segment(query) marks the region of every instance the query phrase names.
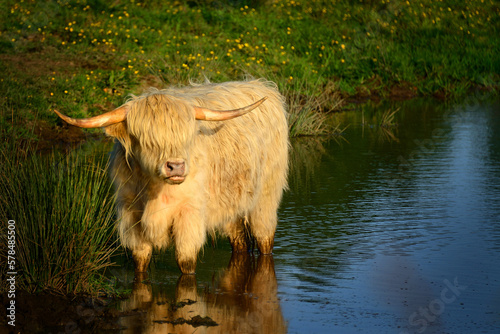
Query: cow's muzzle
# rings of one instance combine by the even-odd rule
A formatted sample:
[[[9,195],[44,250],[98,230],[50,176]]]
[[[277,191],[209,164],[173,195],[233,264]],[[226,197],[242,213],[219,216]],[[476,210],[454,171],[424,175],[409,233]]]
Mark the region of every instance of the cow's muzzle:
[[[185,178],[186,166],[184,161],[180,161],[176,160],[174,161],[168,161],[165,163],[164,170],[164,176],[166,181],[170,183],[178,184],[183,182]]]

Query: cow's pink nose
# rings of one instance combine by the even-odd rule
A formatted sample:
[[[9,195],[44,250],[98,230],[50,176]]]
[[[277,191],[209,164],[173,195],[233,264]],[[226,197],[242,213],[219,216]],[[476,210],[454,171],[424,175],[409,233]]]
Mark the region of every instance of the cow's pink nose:
[[[185,164],[184,162],[172,161],[167,161],[166,165],[167,169],[167,172],[168,176],[183,176],[185,171]]]

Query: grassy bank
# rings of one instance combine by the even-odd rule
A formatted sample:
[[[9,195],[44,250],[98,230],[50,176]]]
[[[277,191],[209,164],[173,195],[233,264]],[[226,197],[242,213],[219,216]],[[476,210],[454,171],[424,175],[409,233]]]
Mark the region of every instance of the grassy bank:
[[[86,156],[73,154],[68,156],[55,154],[39,156],[28,150],[17,148],[4,149],[0,157],[0,222],[0,257],[2,280],[0,286],[0,293],[8,289],[7,273],[15,271],[16,289],[32,293],[44,291],[50,291],[58,293],[73,294],[82,292],[95,294],[109,288],[103,275],[103,269],[110,265],[109,257],[117,250],[118,246],[114,232],[114,202],[106,172],[107,166],[107,157],[101,154]],[[6,239],[13,234],[7,233],[9,220],[16,221],[8,231],[14,230],[15,245]]]
[[[161,86],[206,80],[219,81],[240,79],[246,74],[275,80],[290,100],[316,106],[314,111],[328,111],[338,107],[341,98],[390,97],[410,97],[419,95],[458,96],[466,94],[473,87],[496,89],[499,81],[500,67],[500,7],[495,0],[424,0],[416,1],[382,0],[325,1],[321,0],[239,0],[145,1],[128,0],[108,1],[100,0],[18,1],[8,0],[0,3],[0,70],[5,74],[0,80],[2,117],[0,127],[13,128],[18,135],[26,136],[24,126],[52,125],[58,122],[50,110],[57,108],[73,116],[93,115],[120,105],[128,93],[137,93],[147,86]],[[320,105],[309,102],[325,95],[325,91],[331,92]],[[310,108],[302,109],[304,113],[311,113]]]

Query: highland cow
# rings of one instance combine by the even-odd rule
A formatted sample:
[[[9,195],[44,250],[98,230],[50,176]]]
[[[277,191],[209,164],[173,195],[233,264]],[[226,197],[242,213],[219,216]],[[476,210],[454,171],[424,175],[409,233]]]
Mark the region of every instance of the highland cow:
[[[182,273],[194,273],[198,254],[205,242],[207,233],[214,235],[218,232],[228,236],[234,252],[247,252],[254,240],[261,254],[272,253],[277,222],[277,210],[287,181],[288,161],[288,130],[284,99],[273,83],[260,80],[197,85],[181,88],[151,89],[139,96],[135,96],[119,108],[99,116],[85,119],[73,119],[55,111],[64,120],[70,124],[85,128],[104,127],[106,133],[116,139],[111,158],[110,173],[117,193],[118,231],[121,243],[132,251],[136,272],[146,272],[154,248],[162,248],[174,243],[177,263]]]

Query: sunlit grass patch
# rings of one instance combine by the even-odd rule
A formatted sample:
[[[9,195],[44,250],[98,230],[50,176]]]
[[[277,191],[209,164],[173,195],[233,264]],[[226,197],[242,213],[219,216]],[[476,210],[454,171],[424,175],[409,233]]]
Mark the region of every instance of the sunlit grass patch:
[[[0,70],[6,72],[14,62],[13,55],[24,61],[18,72],[9,72],[1,86],[9,105],[23,123],[31,114],[55,123],[52,110],[58,108],[73,116],[90,116],[120,105],[130,93],[137,94],[155,78],[164,85],[186,85],[190,80],[203,81],[206,77],[213,82],[241,79],[247,74],[279,81],[281,90],[293,101],[293,94],[310,94],[306,91],[298,92],[296,82],[309,83],[314,82],[325,88],[332,81],[342,98],[376,95],[381,98],[390,97],[392,87],[411,87],[410,96],[427,95],[449,98],[466,95],[474,88],[498,90],[500,79],[500,36],[495,29],[499,24],[500,8],[493,0],[437,1],[303,1],[283,0],[237,1],[228,0],[206,1],[167,0],[142,2],[130,0],[110,2],[101,0],[21,1],[8,0],[0,4],[4,19],[0,21],[0,52],[9,56],[0,59]],[[302,107],[301,119],[322,118],[311,114]],[[17,85],[25,88],[25,94],[9,88]],[[43,63],[30,61],[45,56]],[[321,110],[332,109],[324,105]]]

